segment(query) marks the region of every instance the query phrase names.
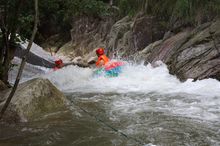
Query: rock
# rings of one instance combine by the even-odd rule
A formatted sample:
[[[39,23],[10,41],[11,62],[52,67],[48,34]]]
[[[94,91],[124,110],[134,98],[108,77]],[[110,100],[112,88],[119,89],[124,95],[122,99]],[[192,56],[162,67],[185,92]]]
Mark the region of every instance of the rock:
[[[165,40],[173,36],[175,34],[173,32],[169,31],[165,33],[163,39],[164,40]]]
[[[187,78],[200,79],[209,78],[213,78],[220,79],[220,70],[219,66],[220,60],[220,39],[218,39],[220,36],[220,21],[219,21],[207,26],[208,25],[204,24],[202,29],[198,28],[194,31],[189,34],[189,37],[187,37],[185,42],[181,45],[167,61],[172,66],[171,71],[172,73],[178,75],[182,80],[186,80]],[[211,33],[211,29],[212,31],[214,33]]]
[[[8,88],[0,79],[0,91],[7,89]]]
[[[138,50],[142,50],[149,44],[155,41],[162,39],[166,29],[163,25],[163,22],[155,19],[154,17],[137,15],[139,16],[133,17],[127,16],[115,22],[115,18],[99,19],[85,16],[80,18],[75,18],[73,25],[72,23],[73,28],[71,31],[71,42],[69,42],[60,49],[61,53],[68,55],[74,58],[78,56],[86,57],[89,54],[96,48],[102,47],[106,49],[107,55],[112,58],[116,56],[123,56],[127,57],[134,53]],[[94,62],[93,60],[89,62]]]
[[[128,57],[128,56],[132,55],[137,51],[143,50],[143,49],[151,43],[158,40],[162,39],[166,29],[159,23],[161,22],[157,20],[153,17],[145,16],[138,16],[134,18],[129,18],[131,17],[127,16],[115,23],[112,27],[110,33],[107,38],[108,45],[107,46],[110,50],[112,52],[120,56]]]
[[[161,39],[163,38],[165,31],[165,27],[164,29],[162,25],[160,25],[160,21],[158,19],[157,21],[155,17],[145,16],[141,16],[143,17],[138,18],[134,21],[134,25],[132,29],[132,35],[134,39],[133,42],[134,40],[135,47],[137,50],[141,50],[151,43]]]
[[[125,17],[118,21],[112,26],[109,35],[108,33],[107,42],[108,53],[110,56],[114,56],[114,53],[119,53],[119,55],[128,54],[125,52],[129,51],[129,49],[127,49],[133,45],[133,43],[131,35],[132,19],[128,16]],[[133,46],[130,50],[132,50]]]
[[[75,63],[82,62],[83,58],[80,56],[79,56],[73,59],[74,64]]]
[[[34,65],[41,66],[49,68],[53,68],[55,65],[55,64],[52,60],[51,61],[52,57],[48,57],[47,55],[50,55],[45,51],[40,48],[38,48],[38,45],[34,44],[33,45],[31,50],[36,50],[36,48],[38,53],[38,51],[42,53],[41,56],[37,55],[37,53],[33,51],[30,51],[27,56],[27,60],[26,58],[27,63],[33,64]],[[26,47],[27,43],[26,43],[24,44],[23,44],[18,47],[17,48],[15,52],[15,56],[19,58],[25,57],[24,56],[26,53]]]
[[[67,101],[65,96],[47,79],[36,78],[38,79],[33,79],[24,83],[20,84],[12,100],[3,117],[3,121],[10,122],[10,123],[19,122],[32,121],[37,119],[47,114],[60,111],[67,110]],[[4,103],[0,103],[0,107],[2,107]]]
[[[95,64],[98,58],[96,54],[96,50],[99,48],[95,48],[94,50],[84,57],[84,60],[90,65]]]
[[[155,62],[160,60],[167,64],[171,74],[175,74],[180,79],[184,81],[189,78],[198,79],[210,78],[214,78],[220,80],[220,24],[220,20],[215,22],[211,23],[204,24],[194,29],[187,29],[174,35],[173,35],[165,40],[160,41],[159,43],[157,42],[151,44],[142,51],[138,53],[138,56],[145,59],[146,62]]]
[[[149,60],[151,54],[154,50],[156,48],[160,48],[157,46],[160,46],[162,42],[162,40],[158,40],[160,41],[157,41],[153,43],[152,43],[146,47],[146,48],[141,51],[137,52],[134,56],[135,60],[141,61],[144,60],[147,62],[148,62],[148,58]]]
[[[71,31],[71,47],[68,47],[70,51],[66,52],[68,53],[73,52],[74,56],[73,57],[79,56],[83,56],[88,54],[94,50],[95,48],[100,47],[106,48],[106,38],[110,31],[113,24],[114,24],[114,20],[111,18],[104,18],[100,20],[99,18],[96,18],[84,16],[82,17],[78,17],[80,18],[75,17],[72,25],[73,27],[73,29]],[[62,48],[61,51],[63,50]]]
[[[87,64],[95,64],[97,60],[97,57],[93,57],[89,58],[87,62],[89,63]]]

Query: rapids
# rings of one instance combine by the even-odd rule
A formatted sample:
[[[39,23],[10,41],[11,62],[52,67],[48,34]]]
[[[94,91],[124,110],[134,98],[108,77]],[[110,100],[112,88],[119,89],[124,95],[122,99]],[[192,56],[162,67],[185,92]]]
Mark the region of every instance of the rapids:
[[[176,146],[185,145],[211,145],[215,146],[220,145],[220,82],[214,79],[208,79],[196,81],[189,79],[184,82],[180,82],[175,76],[170,75],[166,65],[161,62],[157,62],[158,67],[152,67],[150,63],[149,65],[129,63],[124,67],[122,73],[117,77],[94,77],[93,74],[94,69],[88,68],[82,68],[75,66],[68,66],[54,72],[48,69],[41,68],[41,71],[33,70],[38,72],[34,77],[42,77],[47,78],[57,87],[66,94],[70,102],[71,113],[56,113],[33,123],[24,124],[17,128],[3,128],[3,131],[7,131],[5,136],[0,134],[0,143],[11,145],[15,143],[31,145],[35,143],[43,145],[49,145],[98,146],[134,146],[138,145],[147,146],[159,145],[164,146],[172,145]],[[23,80],[28,80],[31,76],[23,76]],[[17,134],[11,134],[14,129]],[[24,139],[19,142],[19,138]]]

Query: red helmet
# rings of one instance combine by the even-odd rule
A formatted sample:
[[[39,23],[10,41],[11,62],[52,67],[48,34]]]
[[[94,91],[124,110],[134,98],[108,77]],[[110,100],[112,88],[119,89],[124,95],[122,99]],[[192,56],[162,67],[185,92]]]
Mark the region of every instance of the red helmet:
[[[60,65],[63,64],[63,61],[60,59],[56,60],[55,63],[56,65]]]
[[[104,53],[104,49],[102,48],[100,48],[96,50],[96,54],[99,55],[103,55]]]

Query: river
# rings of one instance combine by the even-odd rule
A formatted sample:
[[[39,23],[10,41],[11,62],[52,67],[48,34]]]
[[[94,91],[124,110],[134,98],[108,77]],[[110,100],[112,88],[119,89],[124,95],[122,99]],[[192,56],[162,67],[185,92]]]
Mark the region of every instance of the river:
[[[169,71],[164,63],[158,62],[159,66],[154,68],[149,63],[148,65],[128,63],[123,69],[122,73],[117,77],[93,77],[93,69],[87,68],[81,68],[74,66],[68,66],[55,72],[52,72],[44,68],[31,69],[31,70],[26,69],[23,81],[40,76],[48,79],[62,91],[64,92],[70,101],[70,112],[63,112],[55,113],[41,117],[36,121],[1,127],[0,142],[1,146],[42,146],[46,145],[51,146],[146,146],[220,146],[220,82],[213,79],[207,79],[194,82],[191,78],[184,82],[180,82],[175,76],[169,74]]]

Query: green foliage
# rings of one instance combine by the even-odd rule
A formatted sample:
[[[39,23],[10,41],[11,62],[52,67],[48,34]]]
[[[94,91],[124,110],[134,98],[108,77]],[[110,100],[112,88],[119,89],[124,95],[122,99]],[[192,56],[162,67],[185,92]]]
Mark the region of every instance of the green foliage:
[[[43,0],[39,2],[40,19],[39,32],[37,36],[38,40],[38,42],[42,42],[50,36],[52,35],[59,34],[63,35],[62,39],[69,39],[67,38],[71,36],[69,32],[72,26],[73,17],[76,16],[80,16],[84,15],[96,17],[100,18],[100,17],[109,15],[110,13],[108,10],[108,5],[102,1],[100,0]],[[45,29],[45,27],[47,28],[49,29]]]
[[[20,17],[19,18],[19,25],[21,26],[23,26],[19,28],[19,32],[18,32],[23,41],[24,41],[24,38],[30,38],[31,36],[33,24],[34,19],[33,15],[24,15]]]
[[[201,21],[201,18],[208,20],[212,19],[215,17],[220,15],[220,0],[117,0],[115,3],[116,6],[119,7],[121,15],[123,16],[128,15],[132,15],[136,14],[141,11],[148,15],[153,15],[161,19],[166,20],[172,22],[177,20],[181,20],[189,23],[196,24],[200,21]]]
[[[69,31],[71,26],[72,18],[74,16],[86,15],[96,17],[100,17],[110,15],[110,13],[108,10],[108,5],[104,2],[101,0],[40,0],[39,3],[40,21],[39,25],[45,25],[50,23],[56,26],[59,26],[61,30],[65,31]],[[20,14],[15,18],[16,14],[15,14],[19,0],[8,0],[6,1],[1,1],[0,4],[0,11],[3,7],[4,8],[5,3],[7,6],[7,21],[8,29],[11,30],[14,26],[15,19],[19,19],[16,23],[17,28],[16,31],[18,33],[23,37],[29,38],[30,37],[33,25],[33,16],[32,18],[34,11],[33,4],[34,0],[24,0],[22,5]]]
[[[108,7],[107,4],[100,0],[66,0],[66,4],[68,8],[67,11],[68,12],[68,16],[86,15],[90,16],[99,17],[108,15],[111,13],[108,11]]]
[[[156,0],[114,0],[113,5],[118,7],[120,12],[121,17],[128,15],[132,16],[143,10],[147,15],[153,15],[166,21],[170,22],[174,22],[177,20],[181,20],[192,23],[196,24],[198,20],[201,16],[205,17],[206,19],[210,19],[216,16],[220,16],[220,0]],[[72,17],[84,15],[96,17],[101,17],[110,15],[109,6],[108,7],[109,0],[42,0],[39,1],[40,21],[40,26],[51,23],[57,26],[59,26],[62,31],[68,31],[71,27]],[[18,22],[15,24],[19,26],[16,31],[23,37],[29,38],[32,30],[33,22],[33,0],[24,0],[21,12],[18,17]],[[7,4],[7,10],[8,14],[7,17],[7,21],[8,29],[12,31],[16,14],[15,14],[19,0],[9,0],[5,1],[0,1],[0,9],[4,8],[4,4]]]
[[[128,15],[132,16],[136,14],[138,11],[139,10],[140,10],[144,2],[144,0],[116,0],[115,3],[115,5],[119,7],[121,16],[125,16]]]
[[[0,15],[2,19],[0,19],[1,21],[0,29],[5,29],[6,31],[6,37],[9,37],[10,35],[10,41],[12,44],[18,42],[19,39],[16,34],[19,34],[19,37],[25,38],[29,38],[32,30],[33,16],[32,18],[33,12],[33,6],[34,2],[33,0],[27,1],[23,1],[24,3],[18,0],[6,0],[8,1],[0,2]],[[1,40],[2,38],[2,37],[0,38]]]
[[[81,10],[88,15],[98,16],[99,15],[103,15],[103,11],[104,13],[106,12],[106,8],[105,4],[101,1],[91,0],[82,0],[81,3]]]

